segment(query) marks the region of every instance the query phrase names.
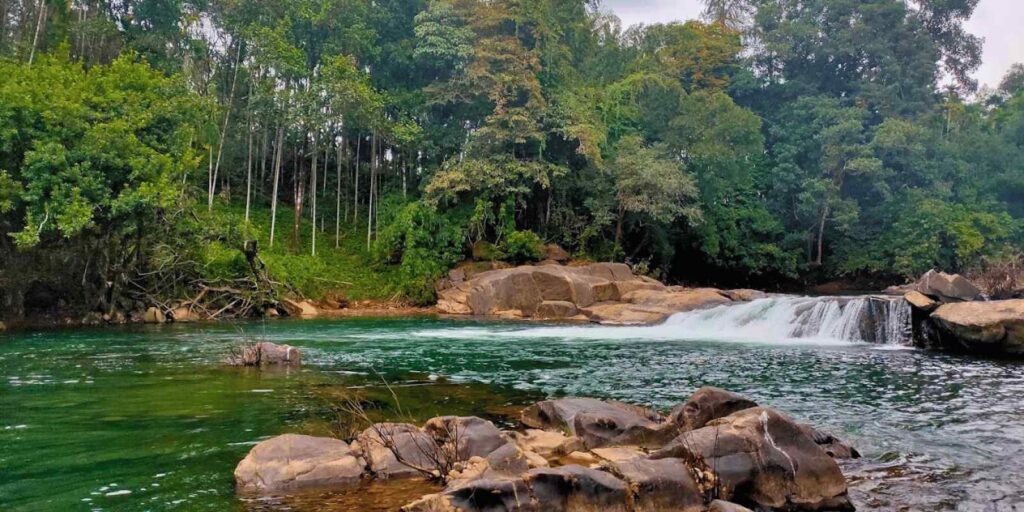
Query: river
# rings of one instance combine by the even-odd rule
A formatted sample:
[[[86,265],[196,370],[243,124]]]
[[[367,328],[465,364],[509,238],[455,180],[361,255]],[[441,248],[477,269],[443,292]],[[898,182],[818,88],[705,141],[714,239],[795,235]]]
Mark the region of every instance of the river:
[[[236,498],[231,470],[255,442],[287,431],[327,436],[345,430],[334,405],[349,393],[367,393],[389,403],[379,384],[385,380],[396,387],[405,414],[419,419],[438,414],[475,414],[507,423],[519,406],[547,396],[578,395],[611,398],[668,409],[705,384],[738,392],[844,437],[865,455],[861,460],[843,465],[860,510],[1021,510],[1024,503],[1024,364],[939,354],[890,345],[869,344],[825,336],[791,337],[755,325],[745,330],[719,321],[720,329],[698,328],[690,316],[649,328],[537,325],[421,318],[158,326],[91,330],[60,330],[0,335],[0,511],[97,510],[385,510],[428,489],[387,490],[375,487],[328,495],[260,500]],[[224,367],[220,362],[231,348],[248,339],[288,343],[303,350],[303,369],[260,371]],[[380,414],[394,413],[394,407],[384,404]]]

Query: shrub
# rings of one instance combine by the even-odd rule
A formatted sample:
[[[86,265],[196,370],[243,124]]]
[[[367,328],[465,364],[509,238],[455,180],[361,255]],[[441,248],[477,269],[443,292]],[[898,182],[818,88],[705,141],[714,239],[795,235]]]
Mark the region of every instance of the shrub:
[[[533,262],[541,260],[544,256],[544,246],[543,242],[538,235],[531,231],[513,231],[508,235],[504,245],[504,252],[507,259],[514,263],[518,263]]]

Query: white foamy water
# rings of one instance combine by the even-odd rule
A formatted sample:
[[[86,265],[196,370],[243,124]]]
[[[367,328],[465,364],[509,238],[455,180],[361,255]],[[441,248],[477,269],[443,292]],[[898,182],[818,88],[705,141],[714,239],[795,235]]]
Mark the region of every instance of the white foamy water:
[[[776,296],[739,304],[724,305],[709,309],[675,314],[662,324],[650,326],[551,326],[501,330],[471,327],[424,330],[413,333],[416,337],[455,339],[521,338],[546,338],[600,340],[688,340],[837,345],[866,342],[895,347],[908,345],[910,341],[910,310],[905,301],[866,297],[820,297]]]

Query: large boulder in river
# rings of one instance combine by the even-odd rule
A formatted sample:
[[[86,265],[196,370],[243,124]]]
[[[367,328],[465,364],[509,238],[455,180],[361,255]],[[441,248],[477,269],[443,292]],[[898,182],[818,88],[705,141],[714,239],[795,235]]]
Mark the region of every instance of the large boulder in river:
[[[455,455],[457,460],[467,460],[473,456],[485,457],[511,441],[491,422],[477,417],[467,417],[445,416],[431,419],[426,422],[423,428],[424,432],[432,436],[438,445],[455,444],[454,449],[445,452]]]
[[[279,306],[288,316],[296,318],[314,318],[319,316],[319,311],[313,304],[306,300],[286,299],[281,300]]]
[[[519,267],[486,271],[465,279],[449,278],[438,285],[438,309],[443,313],[463,315],[500,315],[520,318],[577,318],[574,308],[586,318],[596,322],[614,324],[649,324],[661,321],[674,313],[727,303],[731,300],[714,289],[692,289],[670,288],[651,278],[634,275],[628,266],[620,263],[598,263],[577,267],[551,265]]]
[[[970,281],[958,274],[949,274],[939,271],[931,270],[922,276],[916,286],[916,291],[928,296],[936,298],[945,303],[975,300],[982,295],[982,291]]]
[[[1024,298],[1015,300],[959,303],[942,305],[932,313],[930,319],[935,332],[931,333],[930,343],[937,347],[973,353],[996,355],[1024,355]]]
[[[683,433],[669,445],[651,455],[651,459],[678,458],[689,461],[699,460],[714,471],[718,481],[720,497],[755,508],[798,510],[854,510],[847,494],[846,482],[837,463],[791,418],[768,408],[756,407],[743,410],[711,422],[703,428]]]
[[[301,364],[301,352],[295,347],[288,345],[281,345],[270,342],[258,342],[244,345],[236,350],[226,358],[226,363],[235,366],[247,366],[260,367],[270,365],[289,365],[293,366]]]
[[[669,420],[684,430],[693,430],[704,427],[710,421],[727,416],[741,410],[757,407],[757,403],[743,396],[715,387],[701,387],[687,401],[673,409],[669,415]]]
[[[302,435],[286,434],[258,443],[237,466],[234,472],[235,483],[241,491],[271,492],[304,488],[357,483],[362,477],[366,466],[347,443],[336,439],[312,437]]]
[[[658,447],[677,435],[677,428],[655,412],[645,408],[614,401],[605,401],[589,398],[565,398],[554,400],[543,401],[529,407],[523,411],[521,421],[526,425],[533,428],[566,432],[580,439],[586,448],[591,449],[607,446],[621,446],[626,445]]]
[[[705,510],[702,490],[693,476],[693,469],[682,460],[673,458],[666,458],[656,460],[638,457],[608,464],[610,471],[630,485],[632,510],[647,512],[701,512]]]

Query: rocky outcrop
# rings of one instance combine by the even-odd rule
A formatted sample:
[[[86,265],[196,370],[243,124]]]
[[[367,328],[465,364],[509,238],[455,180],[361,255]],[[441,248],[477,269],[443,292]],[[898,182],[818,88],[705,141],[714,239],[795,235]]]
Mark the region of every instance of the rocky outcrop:
[[[507,318],[560,319],[577,319],[616,325],[652,324],[662,321],[674,313],[731,303],[730,292],[736,300],[748,300],[760,296],[750,289],[725,292],[710,288],[692,289],[667,286],[653,279],[634,275],[627,265],[614,263],[598,263],[585,266],[571,267],[555,265],[525,266],[487,271],[468,276],[463,268],[454,270],[439,285],[438,308],[442,313],[460,315],[489,315]]]
[[[336,439],[312,437],[303,435],[285,434],[264,441],[256,445],[238,465],[233,473],[237,487],[243,491],[269,492],[314,487],[351,484],[359,481],[364,473],[364,463],[347,443]]]
[[[161,324],[166,322],[166,316],[162,310],[156,307],[150,307],[144,312],[142,319],[143,322],[149,324]]]
[[[914,309],[929,313],[935,310],[940,305],[927,296],[917,291],[910,291],[904,295],[904,298]]]
[[[923,326],[918,337],[918,342],[930,347],[954,351],[990,355],[1004,355],[1019,356],[1024,355],[1024,299],[1002,301],[972,302],[946,304],[939,307],[930,315],[928,325]]]
[[[847,493],[846,483],[838,464],[807,435],[800,425],[787,416],[767,408],[757,407],[744,410],[713,421],[703,428],[683,433],[669,445],[651,455],[651,459],[674,458],[701,461],[715,472],[720,497],[742,503],[770,509],[829,510],[852,510]]]
[[[402,507],[406,512],[565,511],[659,512],[744,511],[742,504],[760,510],[850,510],[845,481],[832,456],[821,447],[837,439],[756,403],[718,388],[702,388],[673,412],[672,421],[649,409],[619,402],[582,398],[546,400],[525,410],[521,421],[535,428],[521,432],[502,432],[493,423],[479,418],[447,416],[430,419],[422,428],[409,424],[376,423],[349,445],[341,441],[300,436],[281,436],[257,445],[236,469],[239,490],[271,492],[323,485],[349,485],[363,478],[420,477],[446,481],[442,490]],[[723,417],[725,410],[743,408]],[[712,496],[732,501],[710,501]]]
[[[671,411],[669,420],[684,430],[695,430],[703,427],[710,421],[727,416],[741,410],[756,407],[757,403],[743,396],[715,387],[701,387],[688,400]]]
[[[609,446],[660,446],[677,434],[676,427],[654,411],[641,407],[614,401],[605,401],[588,398],[568,398],[540,402],[523,410],[521,421],[532,428],[562,431],[579,438],[585,448],[591,449]]]
[[[916,290],[922,294],[933,297],[944,303],[967,301],[975,300],[981,297],[982,291],[970,281],[958,274],[948,274],[943,272],[932,270],[922,276],[916,286]]]

